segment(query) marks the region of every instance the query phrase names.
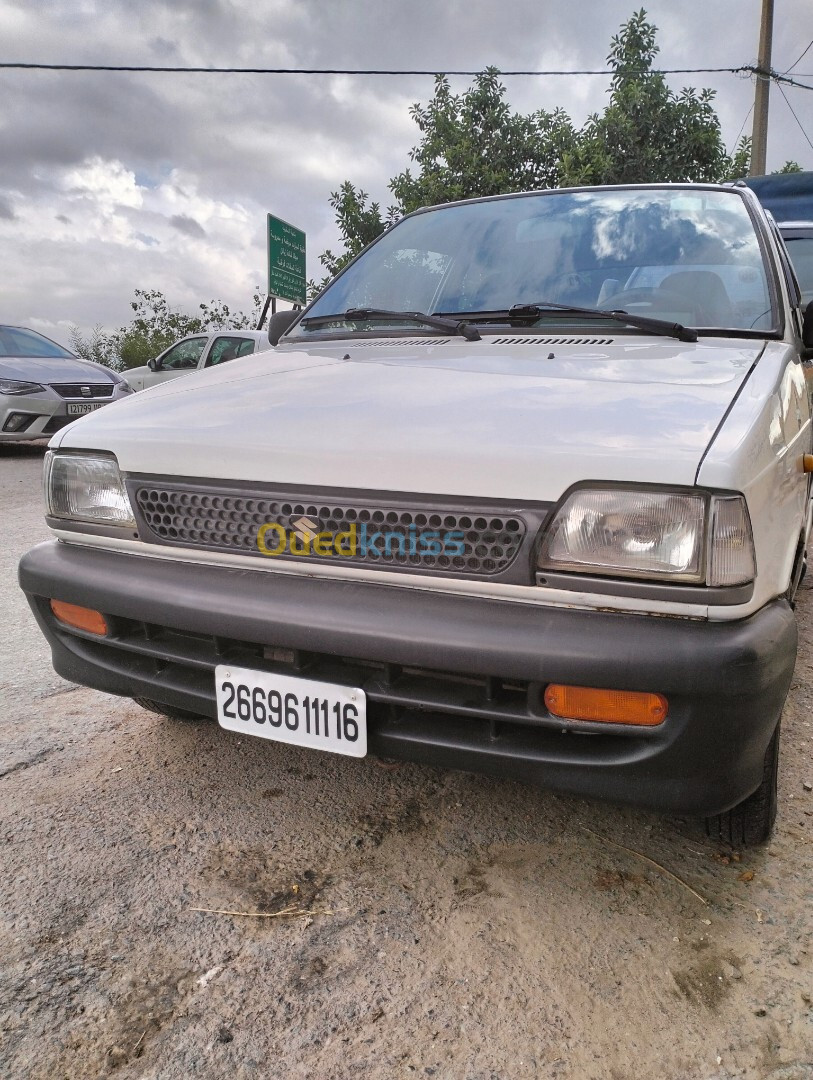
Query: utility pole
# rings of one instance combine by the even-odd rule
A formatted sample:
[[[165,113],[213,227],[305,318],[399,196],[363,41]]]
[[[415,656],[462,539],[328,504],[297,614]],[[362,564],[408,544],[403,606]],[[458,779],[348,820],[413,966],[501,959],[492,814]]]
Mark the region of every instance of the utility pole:
[[[769,101],[770,78],[769,74],[757,74],[756,81],[752,141],[752,150],[750,175],[764,175],[766,171],[766,159]],[[762,9],[760,31],[759,52],[757,65],[761,72],[768,73],[771,69],[772,40],[774,0],[762,0]]]

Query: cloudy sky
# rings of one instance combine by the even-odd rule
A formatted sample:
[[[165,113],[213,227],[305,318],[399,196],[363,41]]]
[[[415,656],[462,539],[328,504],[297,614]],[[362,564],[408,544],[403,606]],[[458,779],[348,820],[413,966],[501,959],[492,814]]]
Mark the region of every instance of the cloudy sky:
[[[337,242],[328,196],[346,178],[387,205],[387,180],[406,166],[418,133],[409,115],[409,104],[432,97],[432,77],[389,77],[75,73],[0,71],[0,248],[3,264],[0,321],[28,325],[67,343],[69,325],[115,327],[127,322],[134,288],[160,288],[174,306],[189,310],[213,297],[250,311],[253,288],[265,280],[265,212],[271,212],[307,230],[309,275],[319,277],[318,253]],[[500,0],[170,0],[0,0],[0,60],[54,63],[428,69],[603,68],[611,36],[639,3],[628,0]],[[652,0],[645,6],[659,28],[660,67],[735,66],[756,61],[761,0]],[[511,105],[522,112],[563,106],[578,124],[606,101],[607,77],[506,78]],[[717,107],[729,149],[742,129],[751,133],[752,80],[726,75],[670,76],[672,87],[708,85],[718,91]],[[810,0],[776,0],[773,64],[780,72],[790,67],[813,36]],[[813,153],[776,87],[772,90],[767,168],[776,170],[788,157],[813,170]],[[790,104],[813,140],[813,93],[787,88]],[[794,71],[813,84],[813,48]],[[454,79],[461,91],[470,80]]]

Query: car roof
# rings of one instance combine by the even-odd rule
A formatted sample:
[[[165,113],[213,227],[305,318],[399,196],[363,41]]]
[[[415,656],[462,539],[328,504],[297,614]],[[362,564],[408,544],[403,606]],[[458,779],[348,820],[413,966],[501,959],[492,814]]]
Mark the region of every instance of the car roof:
[[[221,336],[238,336],[258,340],[262,340],[266,338],[267,334],[266,330],[224,328],[216,330],[204,330],[187,334],[173,342],[172,345],[191,339],[204,337],[210,339]]]
[[[265,338],[267,331],[262,330],[246,329],[223,329],[213,332],[213,336],[229,335],[232,336],[241,336],[249,338],[261,339]]]

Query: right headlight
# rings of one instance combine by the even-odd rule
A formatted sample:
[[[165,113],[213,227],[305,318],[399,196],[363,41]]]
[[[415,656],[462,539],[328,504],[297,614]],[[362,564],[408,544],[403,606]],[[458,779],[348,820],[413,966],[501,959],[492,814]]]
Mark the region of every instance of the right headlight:
[[[755,558],[750,522],[743,496],[611,488],[578,488],[567,497],[543,537],[538,560],[538,570],[722,586],[743,584],[755,578]]]
[[[43,481],[47,511],[51,517],[99,524],[135,528],[134,516],[116,460],[112,455],[102,455],[48,451],[45,456]]]

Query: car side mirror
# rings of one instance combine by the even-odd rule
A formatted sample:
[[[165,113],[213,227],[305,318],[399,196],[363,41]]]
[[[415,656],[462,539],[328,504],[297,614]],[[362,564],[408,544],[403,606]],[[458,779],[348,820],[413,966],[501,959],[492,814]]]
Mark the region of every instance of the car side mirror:
[[[813,359],[813,301],[809,302],[804,311],[802,329],[802,341],[804,349],[804,359]]]
[[[301,315],[301,311],[297,309],[277,312],[270,316],[268,328],[268,339],[272,346],[276,346],[282,336],[299,317]]]
[[[148,362],[148,368],[154,372],[158,370],[160,366],[157,358],[151,358]]]

